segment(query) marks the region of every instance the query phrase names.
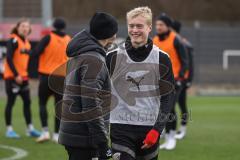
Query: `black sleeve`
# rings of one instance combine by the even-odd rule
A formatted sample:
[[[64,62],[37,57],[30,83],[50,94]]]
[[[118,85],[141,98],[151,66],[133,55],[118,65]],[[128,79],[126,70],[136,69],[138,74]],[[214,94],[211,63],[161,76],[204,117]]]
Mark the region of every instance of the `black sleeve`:
[[[36,47],[34,49],[32,52],[32,56],[36,56],[36,57],[43,53],[44,49],[46,48],[50,41],[50,35],[45,35],[47,36],[43,37]]]
[[[191,46],[187,46],[188,53],[189,63],[189,76],[188,81],[191,82],[193,81],[194,73],[194,61],[193,57],[194,59],[193,51],[193,47]]]
[[[167,121],[168,114],[170,113],[172,105],[175,92],[174,85],[174,78],[172,69],[172,65],[170,59],[167,54],[161,53],[160,51],[160,57],[159,55],[160,61],[159,59],[160,69],[160,78],[159,85],[161,97],[160,100],[160,107],[158,116],[153,128],[155,129],[161,134],[164,128]]]
[[[13,60],[14,53],[17,48],[18,48],[18,44],[17,39],[13,38],[11,38],[7,43],[7,50],[6,59],[9,66],[15,77],[19,74],[18,73],[14,65]]]
[[[116,63],[117,51],[113,51],[113,52],[108,53],[106,58],[106,62],[107,66],[110,76],[112,76],[115,66]]]
[[[107,105],[103,105],[103,102],[110,102],[110,99],[105,99],[102,97],[112,97],[110,96],[109,96],[108,92],[104,91],[105,81],[109,78],[108,71],[105,65],[104,66],[104,62],[97,58],[93,57],[82,57],[83,62],[82,67],[87,66],[82,71],[84,72],[80,72],[81,76],[80,85],[81,87],[80,92],[82,96],[81,97],[82,112],[87,112],[89,113],[88,118],[93,120],[88,121],[88,128],[90,132],[94,132],[99,131],[97,133],[101,134],[102,133],[106,133],[107,128],[102,125],[104,120],[103,115],[104,112],[108,110],[109,112],[109,106]],[[103,137],[105,138],[100,141],[104,141],[107,145],[107,137]],[[93,111],[95,112],[90,112]]]
[[[178,37],[176,37],[174,41],[174,46],[179,56],[181,64],[181,67],[179,75],[181,78],[185,76],[184,75],[188,68],[188,58],[185,47],[184,45]]]

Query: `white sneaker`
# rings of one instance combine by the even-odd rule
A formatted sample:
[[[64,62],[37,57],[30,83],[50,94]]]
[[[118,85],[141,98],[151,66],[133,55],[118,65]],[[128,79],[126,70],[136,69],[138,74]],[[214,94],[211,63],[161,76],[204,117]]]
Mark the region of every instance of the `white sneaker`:
[[[167,145],[165,147],[166,150],[172,150],[176,148],[176,142],[177,142],[175,138],[176,132],[177,131],[170,131],[170,133],[168,139]]]
[[[172,150],[176,148],[176,139],[174,138],[170,138],[168,141],[167,145],[165,147],[166,150]]]
[[[176,139],[180,140],[184,138],[186,134],[187,133],[183,132],[180,131],[178,132],[177,133],[175,136]]]
[[[175,138],[179,140],[183,139],[186,135],[186,126],[181,126],[179,130],[175,136]]]
[[[166,149],[167,143],[168,145],[169,134],[165,133],[164,137],[165,141],[164,143],[159,146],[159,149]]]
[[[58,133],[54,133],[52,138],[52,142],[53,141],[56,143],[58,143],[59,134]]]
[[[41,143],[45,142],[50,140],[50,133],[48,132],[42,132],[39,138],[37,138],[36,142]]]

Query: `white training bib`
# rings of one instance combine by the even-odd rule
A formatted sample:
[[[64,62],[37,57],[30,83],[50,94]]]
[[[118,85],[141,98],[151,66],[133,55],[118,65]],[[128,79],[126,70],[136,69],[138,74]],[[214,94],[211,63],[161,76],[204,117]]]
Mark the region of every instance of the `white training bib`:
[[[117,97],[118,101],[117,106],[111,111],[110,116],[110,123],[114,123],[134,125],[153,126],[155,123],[159,112],[160,104],[160,100],[159,81],[160,77],[159,66],[159,48],[154,45],[151,51],[145,60],[141,62],[135,62],[131,60],[127,53],[125,49],[118,49],[115,67],[112,76],[112,93]]]

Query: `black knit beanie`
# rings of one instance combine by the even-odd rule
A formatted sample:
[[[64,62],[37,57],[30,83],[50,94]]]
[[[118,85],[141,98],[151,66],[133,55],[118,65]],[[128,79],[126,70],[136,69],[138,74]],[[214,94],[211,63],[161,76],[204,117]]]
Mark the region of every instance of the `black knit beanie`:
[[[180,22],[176,20],[174,20],[172,24],[172,28],[178,33],[180,33],[181,28],[182,26],[181,22]]]
[[[102,12],[96,12],[92,18],[90,22],[90,32],[96,39],[101,40],[105,39],[110,38],[115,34],[117,33],[118,29],[118,24],[116,18],[115,19],[112,15]]]
[[[56,18],[53,23],[53,27],[58,30],[61,30],[66,28],[66,23],[64,19],[62,18]]]
[[[169,27],[173,26],[172,25],[172,21],[170,17],[165,13],[163,13],[159,15],[157,19],[158,20],[162,21]]]

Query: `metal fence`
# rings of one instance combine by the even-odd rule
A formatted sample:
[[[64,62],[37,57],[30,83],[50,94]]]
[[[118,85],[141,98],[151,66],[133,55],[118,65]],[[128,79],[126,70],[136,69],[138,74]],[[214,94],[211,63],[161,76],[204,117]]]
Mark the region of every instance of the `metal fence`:
[[[228,69],[224,70],[223,67],[223,52],[226,50],[237,50],[240,52],[240,26],[230,26],[218,24],[219,25],[200,27],[197,28],[193,27],[184,27],[182,30],[182,35],[188,39],[192,43],[194,47],[195,76],[194,83],[200,85],[207,84],[212,85],[216,84],[217,85],[221,84],[240,85],[240,56],[229,57],[228,60],[229,64]],[[69,26],[68,32],[74,35],[76,33],[84,28],[87,28],[87,25],[83,25],[79,26]],[[118,37],[127,37],[127,30],[126,25],[120,25],[118,35]]]
[[[202,27],[197,29],[193,27],[185,27],[182,31],[182,35],[188,39],[192,43],[194,47],[194,52],[195,74],[194,83],[198,85],[208,84],[211,85],[227,84],[236,85],[240,85],[240,56],[228,56],[228,68],[224,70],[223,65],[223,52],[226,50],[235,50],[240,52],[240,27],[236,26],[237,27],[225,26],[211,26],[209,27]],[[87,24],[81,25],[69,26],[67,32],[73,35],[85,28],[87,29]],[[123,38],[127,36],[127,30],[126,25],[120,25],[119,29],[118,36]],[[34,75],[34,70],[30,72]]]
[[[215,27],[205,27],[197,29],[191,28],[185,28],[182,33],[192,42],[195,48],[195,54],[194,58],[195,66],[195,82],[199,84],[207,83],[210,84],[233,84],[237,85],[240,84],[240,69],[239,71],[240,63],[240,56],[236,57],[229,57],[229,65],[228,69],[224,70],[223,67],[223,52],[226,50],[236,50],[240,51],[240,27],[230,27],[224,26],[226,27],[213,26]]]

